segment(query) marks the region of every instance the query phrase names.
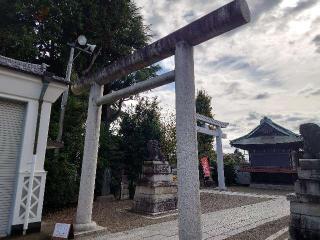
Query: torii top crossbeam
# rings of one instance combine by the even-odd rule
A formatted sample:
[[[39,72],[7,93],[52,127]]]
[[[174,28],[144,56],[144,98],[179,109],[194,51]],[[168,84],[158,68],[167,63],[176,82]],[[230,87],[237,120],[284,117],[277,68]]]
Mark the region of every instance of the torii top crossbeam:
[[[245,0],[235,0],[195,21],[178,30],[155,42],[143,48],[136,51],[132,54],[118,60],[92,75],[81,78],[72,86],[72,91],[76,94],[80,94],[89,86],[95,82],[101,85],[108,83],[125,76],[135,71],[148,66],[173,55],[175,51],[175,47],[178,42],[185,41],[191,46],[195,46],[206,41],[247,23],[250,21],[250,11]]]
[[[197,113],[196,116],[197,120],[204,122],[210,125],[216,126],[221,128],[225,128],[230,124],[226,122],[222,122],[208,117]]]

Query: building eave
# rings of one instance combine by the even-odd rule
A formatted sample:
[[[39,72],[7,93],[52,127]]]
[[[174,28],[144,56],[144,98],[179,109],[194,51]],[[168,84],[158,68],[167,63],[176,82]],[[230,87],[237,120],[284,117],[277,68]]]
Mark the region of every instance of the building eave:
[[[32,75],[36,76],[43,77],[45,74],[50,76],[48,80],[66,85],[70,84],[69,83],[69,82],[64,79],[64,78],[56,76],[52,73],[48,72],[46,69],[47,65],[43,64],[42,65],[30,63],[10,58],[0,55],[0,67],[1,67]]]

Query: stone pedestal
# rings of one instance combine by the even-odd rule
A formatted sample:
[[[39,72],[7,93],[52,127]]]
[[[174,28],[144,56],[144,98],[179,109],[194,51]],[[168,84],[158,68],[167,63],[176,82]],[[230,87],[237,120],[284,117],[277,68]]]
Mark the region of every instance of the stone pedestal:
[[[320,239],[320,159],[299,159],[298,175],[298,179],[295,184],[295,194],[288,195],[288,200],[290,200],[290,240],[302,240],[306,239],[311,240],[316,239]]]
[[[134,202],[133,211],[141,213],[154,215],[177,209],[177,185],[173,180],[173,176],[171,173],[171,169],[169,163],[166,161],[145,161],[143,167],[143,172],[141,178],[137,184],[134,198]]]

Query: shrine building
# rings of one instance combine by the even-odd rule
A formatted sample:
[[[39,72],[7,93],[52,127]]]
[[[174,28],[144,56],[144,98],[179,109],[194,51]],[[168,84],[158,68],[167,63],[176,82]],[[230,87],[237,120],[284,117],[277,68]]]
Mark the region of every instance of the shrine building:
[[[270,118],[264,117],[260,122],[260,124],[249,133],[239,138],[230,141],[231,146],[247,151],[249,158],[249,166],[240,168],[239,172],[248,172],[251,176],[251,181],[250,186],[261,187],[272,187],[277,188],[278,185],[281,188],[288,186],[290,189],[297,177],[297,173],[295,164],[293,160],[293,155],[294,151],[298,151],[303,145],[303,140],[301,136],[273,122]]]

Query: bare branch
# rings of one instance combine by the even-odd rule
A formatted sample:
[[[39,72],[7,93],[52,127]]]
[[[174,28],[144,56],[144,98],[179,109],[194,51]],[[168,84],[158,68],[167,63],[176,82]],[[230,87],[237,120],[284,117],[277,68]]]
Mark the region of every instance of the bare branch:
[[[87,69],[86,67],[86,69],[82,71],[82,75],[84,75],[88,74],[91,69],[93,66],[97,58],[100,54],[102,49],[102,47],[100,47],[98,51],[94,54],[88,67]]]

